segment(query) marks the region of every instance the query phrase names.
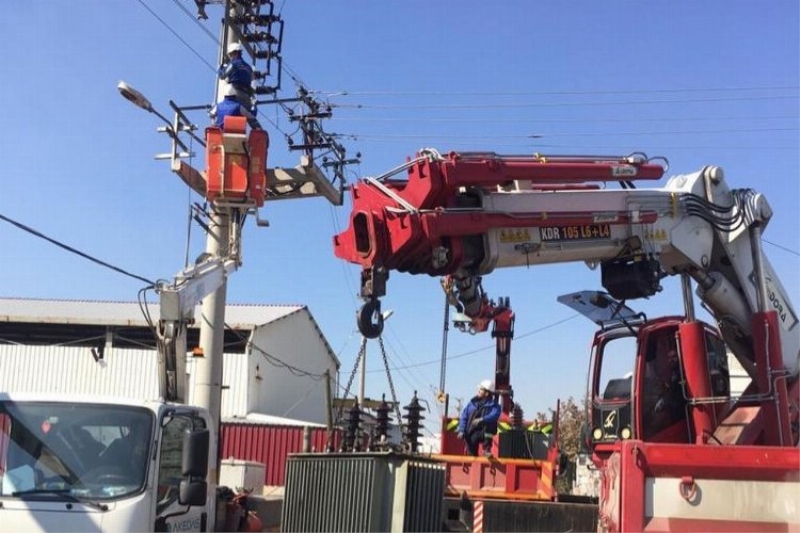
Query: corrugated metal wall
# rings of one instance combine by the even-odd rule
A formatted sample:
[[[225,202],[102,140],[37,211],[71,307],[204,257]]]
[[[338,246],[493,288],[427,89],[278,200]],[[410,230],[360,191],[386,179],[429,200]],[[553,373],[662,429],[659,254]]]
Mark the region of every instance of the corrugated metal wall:
[[[11,392],[25,392],[110,395],[132,398],[158,398],[157,367],[155,353],[150,350],[127,349],[115,348],[106,351],[104,359],[95,362],[88,347],[4,345],[0,345],[0,390]]]
[[[8,392],[103,395],[141,399],[158,399],[158,374],[156,353],[152,350],[113,347],[105,350],[103,359],[95,361],[88,347],[0,345],[0,390]],[[223,361],[223,377],[226,388],[222,390],[221,417],[239,417],[247,415],[247,354],[225,354]],[[193,361],[190,357],[186,370],[191,374]],[[192,397],[192,388],[190,384],[189,403]]]
[[[304,428],[295,426],[263,425],[222,422],[220,449],[222,459],[232,458],[257,462],[266,464],[264,485],[285,485],[286,473],[286,461],[289,454],[303,452]],[[325,450],[327,439],[326,428],[311,428],[311,451],[320,452]],[[338,447],[340,440],[338,434],[334,437],[334,446]]]

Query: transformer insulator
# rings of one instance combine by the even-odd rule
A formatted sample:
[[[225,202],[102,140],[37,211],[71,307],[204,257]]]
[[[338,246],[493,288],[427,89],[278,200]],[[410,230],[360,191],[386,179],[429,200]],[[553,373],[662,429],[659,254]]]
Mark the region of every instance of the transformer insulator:
[[[254,54],[253,54],[256,59],[264,59],[268,60],[274,57],[277,57],[277,54],[269,50],[256,50]]]
[[[388,435],[390,423],[390,418],[389,414],[392,409],[386,401],[384,396],[382,403],[376,408],[376,415],[375,419],[376,421],[375,428],[376,436],[379,440],[382,436],[388,438]]]
[[[258,95],[273,94],[277,91],[276,87],[270,86],[260,86],[255,88],[254,92]]]
[[[253,24],[259,26],[268,26],[273,23],[278,22],[281,18],[275,15],[263,14],[256,15],[254,14],[246,14],[244,15],[238,15],[231,18],[231,21],[236,24]]]
[[[419,445],[418,441],[420,436],[421,422],[424,418],[421,414],[423,408],[420,404],[415,390],[411,403],[403,408],[408,413],[402,417],[406,419],[404,430],[404,441],[408,446],[411,452],[416,452]]]
[[[360,451],[361,448],[359,440],[361,425],[361,411],[358,404],[356,402],[348,413],[347,423],[343,440],[343,451]]]
[[[248,33],[243,35],[243,40],[247,42],[253,43],[258,42],[268,43],[272,44],[277,43],[277,38],[269,33],[265,32],[257,32],[255,33]]]
[[[512,410],[511,415],[511,423],[514,428],[523,428],[523,411],[521,407],[518,403],[515,403]]]

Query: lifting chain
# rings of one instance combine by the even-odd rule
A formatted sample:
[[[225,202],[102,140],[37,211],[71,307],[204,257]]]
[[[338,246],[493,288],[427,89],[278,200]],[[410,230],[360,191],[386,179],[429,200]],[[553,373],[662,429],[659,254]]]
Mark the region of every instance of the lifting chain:
[[[360,362],[365,358],[367,340],[366,337],[362,337],[360,349],[353,368],[342,396],[343,400],[347,398],[350,392],[351,387],[357,372]],[[341,420],[344,406],[342,402],[337,412],[337,422]]]
[[[402,427],[402,418],[399,404],[392,380],[387,355],[381,335],[378,339],[385,368],[386,374],[390,389],[392,400],[394,404],[398,427]]]

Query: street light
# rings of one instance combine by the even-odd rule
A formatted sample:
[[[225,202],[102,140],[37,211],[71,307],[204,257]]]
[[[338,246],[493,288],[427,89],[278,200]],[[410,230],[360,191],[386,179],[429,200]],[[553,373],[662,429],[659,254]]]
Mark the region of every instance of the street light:
[[[137,106],[150,113],[154,114],[167,124],[167,128],[160,128],[159,130],[167,133],[173,140],[173,141],[185,151],[185,155],[188,156],[188,147],[178,137],[176,129],[179,129],[180,124],[175,124],[160,113],[154,108],[149,100],[140,92],[124,81],[120,81],[117,86],[118,90],[123,97]],[[171,157],[168,155],[163,156],[157,156],[157,158]],[[173,159],[176,154],[176,150],[173,150]]]
[[[171,121],[164,116],[155,109],[153,107],[149,100],[140,92],[132,87],[124,81],[120,81],[117,86],[117,88],[122,96],[135,105],[149,112],[154,114],[164,121],[169,127],[168,133],[174,138],[174,127]]]
[[[117,86],[117,88],[123,97],[130,101],[139,107],[149,112],[153,111],[152,105],[144,95],[132,87],[124,81],[120,81]]]

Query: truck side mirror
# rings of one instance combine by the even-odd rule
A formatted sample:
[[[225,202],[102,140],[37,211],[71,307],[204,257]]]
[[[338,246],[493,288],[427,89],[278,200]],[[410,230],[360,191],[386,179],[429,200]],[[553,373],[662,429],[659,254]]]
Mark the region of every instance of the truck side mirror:
[[[207,492],[207,483],[204,481],[192,481],[185,479],[180,481],[179,490],[179,494],[178,501],[180,505],[195,506],[203,506],[206,504]]]
[[[184,433],[183,441],[182,476],[189,477],[205,478],[207,474],[208,468],[209,443],[210,435],[208,429],[195,429]],[[183,484],[181,484],[181,492],[183,489]]]

